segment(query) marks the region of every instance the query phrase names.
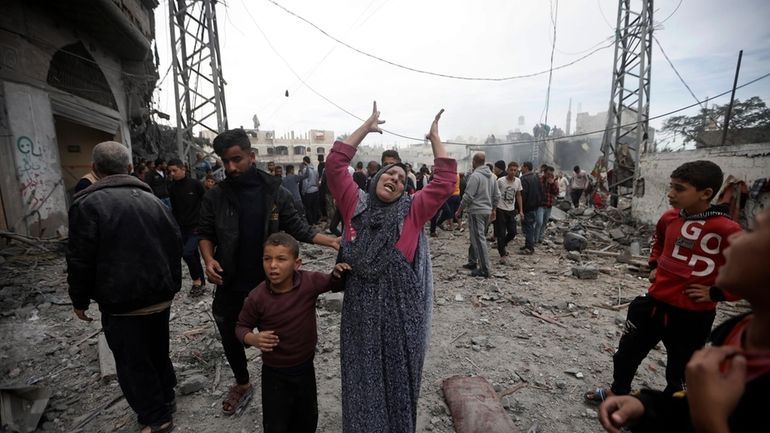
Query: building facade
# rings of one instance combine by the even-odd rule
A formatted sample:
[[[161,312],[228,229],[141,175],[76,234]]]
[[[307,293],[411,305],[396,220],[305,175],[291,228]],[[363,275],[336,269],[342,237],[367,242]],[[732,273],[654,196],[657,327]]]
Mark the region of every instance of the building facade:
[[[64,2],[52,0],[7,0],[0,3],[0,171],[0,229],[36,236],[49,237],[66,234],[68,205],[75,185],[82,176],[90,171],[91,152],[95,144],[108,140],[118,141],[131,148],[131,127],[147,118],[149,100],[158,77],[150,45],[154,37],[154,10],[158,5],[157,0],[75,0]]]

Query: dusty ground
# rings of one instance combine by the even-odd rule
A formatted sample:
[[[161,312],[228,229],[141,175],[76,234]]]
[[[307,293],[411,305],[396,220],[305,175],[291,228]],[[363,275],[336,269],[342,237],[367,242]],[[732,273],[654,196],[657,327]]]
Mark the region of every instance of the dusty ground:
[[[418,431],[453,432],[453,425],[440,388],[442,379],[455,375],[479,375],[488,379],[500,394],[521,383],[528,385],[501,399],[507,413],[522,432],[599,432],[595,408],[582,403],[582,393],[611,380],[611,355],[616,347],[625,317],[625,308],[612,309],[645,292],[648,284],[641,274],[611,258],[582,256],[583,263],[593,263],[602,271],[595,280],[579,280],[570,273],[575,264],[560,245],[563,230],[582,219],[576,218],[551,227],[549,241],[532,256],[514,256],[507,265],[498,264],[497,250],[491,249],[494,277],[486,280],[471,278],[461,269],[467,249],[467,233],[440,231],[438,239],[431,238],[431,251],[434,258],[435,296],[431,343],[425,366],[419,408]],[[139,428],[124,399],[108,404],[121,393],[115,380],[101,380],[96,344],[99,322],[85,323],[74,318],[68,301],[63,257],[55,253],[39,254],[22,247],[1,250],[7,261],[0,269],[0,372],[3,384],[34,384],[50,388],[53,394],[38,431],[131,432]],[[236,418],[221,415],[221,398],[233,379],[221,350],[210,314],[211,295],[191,301],[184,292],[189,286],[188,278],[173,305],[171,327],[172,357],[180,383],[193,375],[205,376],[204,388],[190,395],[179,395],[175,420],[178,432],[260,432],[262,419],[259,391],[245,412]],[[320,300],[319,305],[319,342],[315,361],[319,394],[319,432],[339,432],[341,427],[338,302]],[[640,367],[635,386],[663,387],[665,353],[655,349]],[[309,270],[330,271],[334,252],[303,244],[303,257]],[[254,383],[259,390],[259,351],[248,349]],[[590,236],[590,249],[612,244],[601,230]],[[582,221],[592,226],[614,226],[611,220],[596,217]],[[734,314],[741,306],[726,305],[719,315]],[[523,243],[520,235],[508,248],[513,253]],[[532,316],[531,311],[558,322],[554,325]],[[644,232],[625,229],[646,243]],[[99,317],[94,305],[89,314]]]

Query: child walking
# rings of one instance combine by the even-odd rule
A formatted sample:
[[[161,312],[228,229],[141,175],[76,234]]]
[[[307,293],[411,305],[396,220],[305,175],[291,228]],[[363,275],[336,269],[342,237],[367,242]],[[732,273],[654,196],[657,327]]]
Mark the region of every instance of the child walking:
[[[649,264],[652,269],[650,276],[651,285],[646,296],[639,296],[629,305],[625,330],[613,359],[614,368],[612,385],[609,392],[601,388],[585,394],[585,400],[599,403],[609,395],[622,395],[630,393],[632,381],[641,362],[655,345],[662,340],[667,352],[665,393],[670,395],[683,389],[685,367],[692,354],[706,343],[716,312],[716,301],[725,300],[726,294],[714,286],[718,271],[726,261],[723,252],[729,244],[729,236],[742,230],[740,226],[729,218],[721,206],[709,204],[723,182],[723,172],[714,162],[702,160],[685,163],[672,172],[668,199],[673,208],[666,211],[658,221],[653,239]]]
[[[262,351],[262,384],[263,428],[265,433],[291,432],[308,433],[316,431],[318,417],[314,357],[317,335],[315,307],[318,295],[330,290],[342,290],[342,277],[351,267],[345,263],[338,263],[331,274],[300,270],[299,243],[291,236],[283,232],[272,234],[264,244],[263,265],[267,279],[250,292],[245,301],[236,326],[236,336],[244,345],[256,347]]]

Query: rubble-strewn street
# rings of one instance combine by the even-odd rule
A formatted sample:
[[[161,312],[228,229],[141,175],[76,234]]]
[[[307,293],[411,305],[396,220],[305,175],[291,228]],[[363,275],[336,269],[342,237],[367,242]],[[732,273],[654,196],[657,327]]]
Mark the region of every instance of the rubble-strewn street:
[[[504,407],[521,432],[597,432],[596,408],[583,403],[582,393],[611,380],[611,357],[623,328],[626,303],[647,290],[645,262],[633,256],[645,256],[649,228],[624,225],[624,212],[576,209],[571,215],[555,212],[547,240],[532,256],[511,256],[507,264],[497,264],[497,252],[493,252],[493,278],[471,278],[459,266],[466,262],[467,233],[439,231],[439,237],[430,239],[435,281],[431,344],[424,369],[417,431],[453,432],[451,417],[441,392],[441,380],[455,375],[480,375],[491,381]],[[43,253],[28,244],[0,250],[5,261],[0,279],[0,369],[4,385],[33,385],[47,387],[52,395],[40,423],[40,431],[79,431],[88,432],[137,431],[135,416],[121,395],[114,377],[102,378],[99,359],[99,320],[88,323],[76,319],[69,304],[63,255],[56,252]],[[211,295],[191,300],[185,293],[191,282],[186,280],[172,307],[171,332],[171,356],[178,374],[176,432],[261,432],[260,392],[241,415],[228,418],[221,413],[221,400],[233,378],[224,358],[210,311]],[[319,337],[315,362],[319,400],[319,432],[341,431],[339,336],[341,296],[335,294],[322,297],[317,308]],[[655,349],[640,367],[635,385],[662,388],[666,354]],[[331,270],[336,255],[330,250],[304,244],[301,255],[308,270]],[[566,251],[562,244],[566,231],[579,232],[588,244],[582,252]],[[256,349],[248,349],[253,383],[259,388],[260,355]],[[744,309],[741,304],[720,305],[720,317]],[[522,241],[519,235],[508,250],[517,251]],[[633,249],[635,253],[614,257],[623,248]],[[94,304],[88,314],[98,319]]]

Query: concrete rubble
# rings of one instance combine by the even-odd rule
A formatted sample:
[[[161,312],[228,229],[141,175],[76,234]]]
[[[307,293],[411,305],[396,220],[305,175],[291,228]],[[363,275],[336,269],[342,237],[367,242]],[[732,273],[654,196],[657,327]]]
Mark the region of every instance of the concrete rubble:
[[[595,408],[584,406],[582,392],[611,382],[611,359],[625,322],[625,306],[648,288],[646,261],[651,226],[635,225],[626,210],[577,208],[554,217],[548,227],[546,240],[531,257],[512,254],[506,264],[498,264],[496,249],[490,248],[493,278],[473,278],[460,266],[467,261],[468,233],[439,231],[439,237],[430,239],[434,279],[434,302],[430,346],[423,372],[417,431],[454,432],[452,417],[441,390],[442,381],[454,375],[483,377],[494,387],[504,411],[519,431],[598,432]],[[4,386],[41,386],[50,391],[50,398],[38,425],[38,431],[131,432],[139,430],[133,413],[127,405],[114,378],[102,379],[99,361],[99,320],[88,323],[75,319],[68,299],[64,259],[60,251],[45,252],[33,247],[14,245],[0,249],[6,262],[0,266],[0,370]],[[211,294],[193,300],[186,295],[191,283],[187,278],[172,307],[170,354],[178,376],[176,425],[180,432],[261,431],[260,352],[247,349],[255,392],[253,401],[240,416],[228,417],[221,414],[221,401],[233,380],[221,348],[211,312]],[[325,294],[319,299],[317,312],[318,342],[315,359],[318,388],[319,432],[341,431],[339,332],[343,294]],[[664,387],[665,355],[661,345],[641,364],[635,386]],[[306,269],[330,272],[337,254],[313,245],[301,245]],[[718,319],[744,310],[744,303],[721,305]],[[578,236],[585,240],[576,250],[565,250],[565,239]],[[520,233],[507,249],[515,253],[524,242]],[[87,313],[98,320],[99,313],[93,305]],[[631,251],[635,241],[639,250]]]

